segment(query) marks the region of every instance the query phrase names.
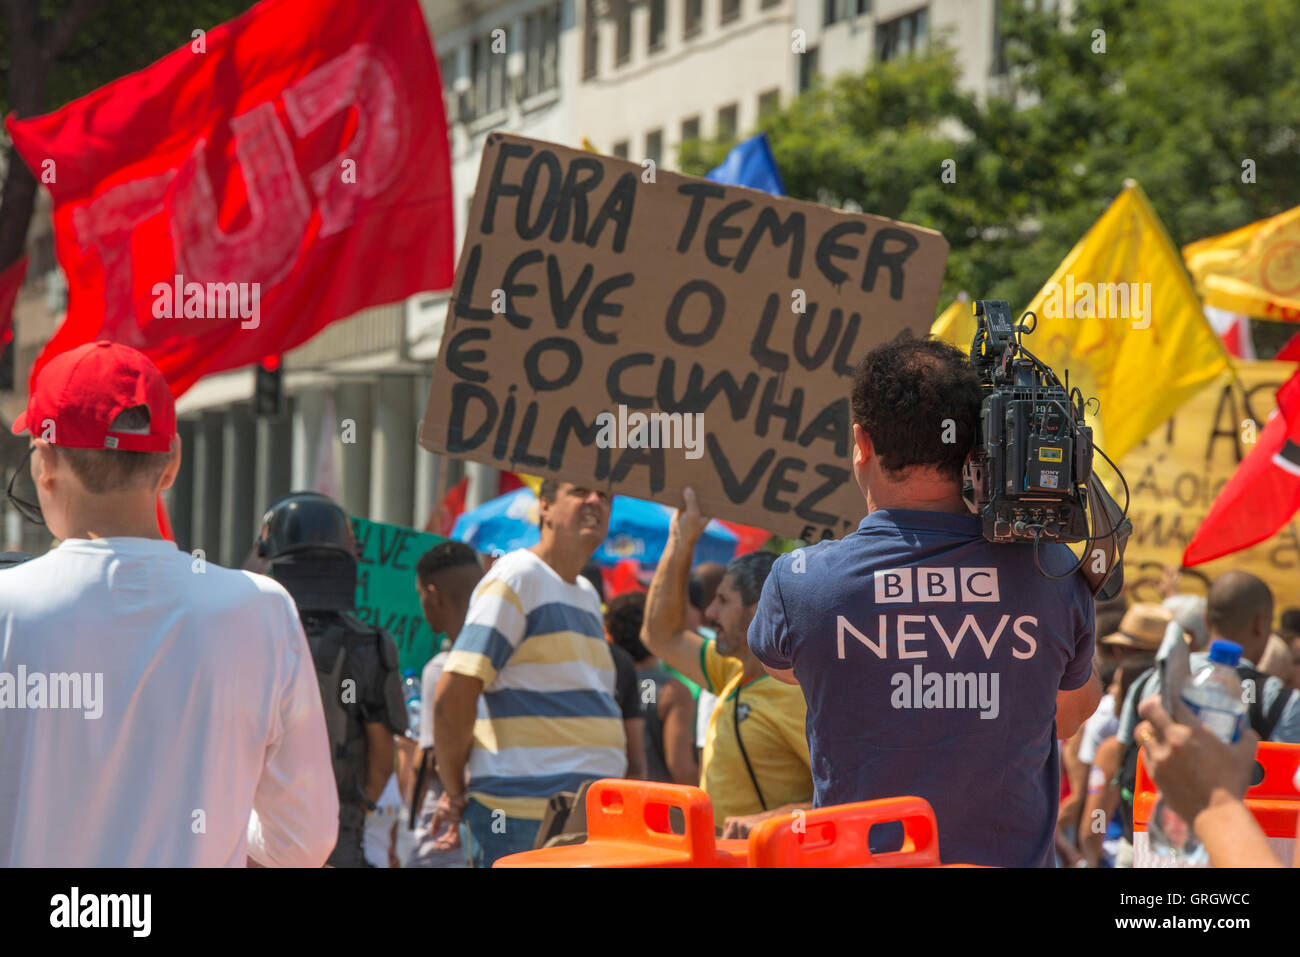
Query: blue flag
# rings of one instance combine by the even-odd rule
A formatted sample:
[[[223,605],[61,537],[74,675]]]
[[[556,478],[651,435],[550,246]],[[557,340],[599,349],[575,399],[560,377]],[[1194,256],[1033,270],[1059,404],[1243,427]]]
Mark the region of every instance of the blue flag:
[[[724,162],[706,174],[706,178],[727,185],[742,186],[765,191],[777,195],[786,195],[782,180],[765,133],[761,133],[733,147]]]

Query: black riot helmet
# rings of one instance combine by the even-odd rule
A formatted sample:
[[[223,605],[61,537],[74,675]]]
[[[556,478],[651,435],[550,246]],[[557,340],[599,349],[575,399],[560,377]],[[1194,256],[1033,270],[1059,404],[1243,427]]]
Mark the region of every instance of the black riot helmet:
[[[351,610],[354,606],[358,556],[350,520],[346,512],[330,498],[318,492],[293,492],[276,502],[264,515],[256,547],[257,555],[270,563],[270,574],[290,592],[300,610]]]

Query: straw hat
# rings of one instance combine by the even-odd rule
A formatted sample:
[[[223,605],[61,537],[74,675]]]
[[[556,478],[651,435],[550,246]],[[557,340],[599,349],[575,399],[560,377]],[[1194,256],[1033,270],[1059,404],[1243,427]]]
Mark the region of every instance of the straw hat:
[[[1101,644],[1151,651],[1158,650],[1163,640],[1167,625],[1172,619],[1171,613],[1158,604],[1150,603],[1135,603],[1125,613],[1121,621],[1118,631],[1103,638]]]

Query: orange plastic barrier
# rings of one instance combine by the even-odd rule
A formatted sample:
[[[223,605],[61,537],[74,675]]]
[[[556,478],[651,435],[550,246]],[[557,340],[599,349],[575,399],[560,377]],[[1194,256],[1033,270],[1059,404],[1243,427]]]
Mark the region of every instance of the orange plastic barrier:
[[[528,851],[499,859],[494,867],[911,867],[966,866],[941,864],[936,819],[930,804],[920,797],[891,798],[802,811],[761,822],[744,841],[715,839],[713,810],[707,794],[697,787],[640,781],[605,779],[593,783],[587,793],[588,840],[583,844]],[[873,825],[902,821],[905,837],[901,850],[872,855],[867,838]],[[670,823],[670,808],[681,810],[685,823],[685,834],[675,834]]]
[[[1295,785],[1295,776],[1300,765],[1300,744],[1262,742],[1257,746],[1256,760],[1263,770],[1262,780],[1247,790],[1244,801],[1267,836],[1283,839],[1295,839],[1297,831],[1297,819],[1300,815],[1300,794]],[[1157,789],[1144,766],[1143,755],[1139,752],[1133,814],[1135,834],[1140,831],[1145,833],[1158,797]]]
[[[507,856],[496,861],[496,867],[746,867],[747,842],[740,840],[715,840],[713,810],[707,794],[697,787],[605,778],[591,785],[586,795],[588,839],[584,844],[540,849]],[[670,822],[670,807],[682,811],[685,825],[684,834],[674,834]]]
[[[763,821],[750,833],[748,862],[751,867],[934,867],[940,865],[937,825],[933,808],[921,797],[907,796],[826,807]],[[873,855],[868,844],[869,833],[874,825],[901,820],[904,830],[904,845],[897,851]]]
[[[1275,853],[1284,861],[1290,861],[1295,851],[1296,821],[1300,814],[1300,795],[1295,786],[1296,767],[1300,767],[1300,744],[1285,744],[1263,740],[1255,750],[1255,760],[1264,771],[1261,781],[1246,791],[1245,803],[1267,837]],[[1186,866],[1155,854],[1147,829],[1159,795],[1138,751],[1137,782],[1133,795],[1133,867]]]

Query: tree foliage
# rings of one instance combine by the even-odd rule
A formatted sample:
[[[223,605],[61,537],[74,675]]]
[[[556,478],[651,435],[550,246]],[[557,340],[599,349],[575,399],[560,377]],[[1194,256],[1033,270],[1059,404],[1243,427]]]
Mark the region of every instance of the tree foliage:
[[[174,50],[190,44],[194,29],[207,30],[236,16],[253,6],[253,0],[99,0],[68,42],[49,64],[47,110],[52,110],[119,77],[141,69]],[[31,38],[14,37],[10,18],[0,19],[0,113],[6,113],[13,107],[9,95],[10,69],[15,42],[31,42]],[[0,9],[12,2],[36,9],[40,28],[48,34],[75,3],[70,0],[5,0]]]
[[[929,55],[884,63],[859,74],[824,79],[789,105],[761,120],[790,195],[895,218],[940,230],[951,244],[941,308],[960,290],[1024,306],[1131,177],[1141,182],[1177,246],[1264,218],[1300,204],[1300,63],[1290,39],[1300,35],[1300,5],[1290,0],[1236,0],[1208,5],[1201,0],[1079,0],[1069,18],[1003,0],[1006,73],[983,102],[959,87],[957,53],[933,41]],[[691,143],[682,150],[682,169],[699,174],[719,162],[730,143]],[[942,182],[942,163],[953,159],[956,182]],[[1245,160],[1254,161],[1255,183],[1242,182]],[[1273,331],[1273,340],[1296,331],[1290,324]]]

